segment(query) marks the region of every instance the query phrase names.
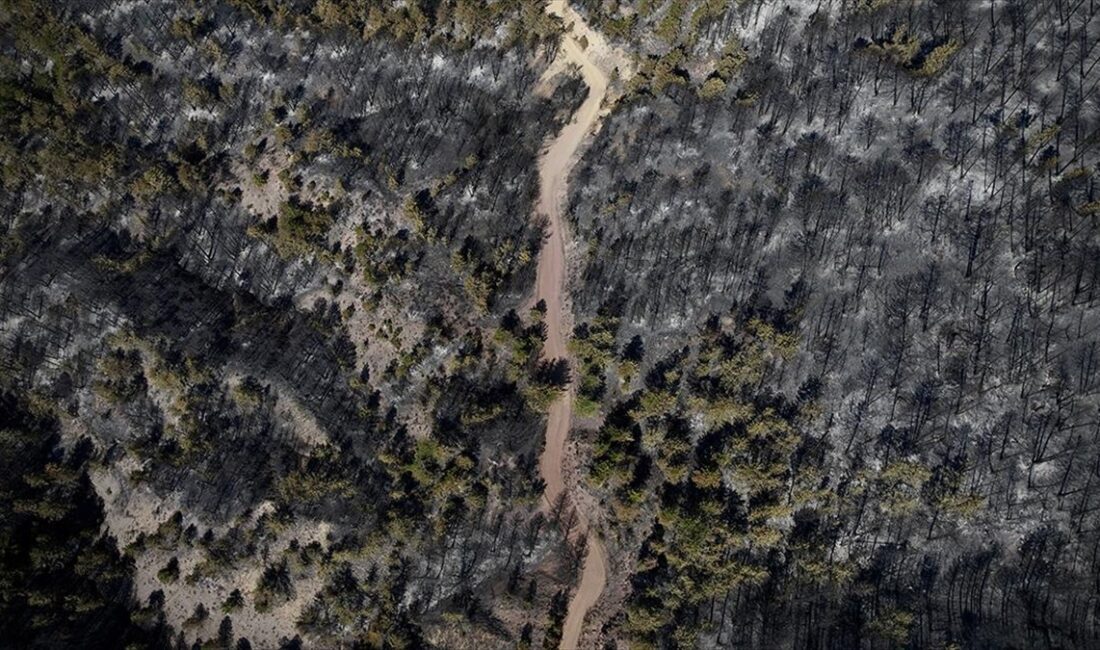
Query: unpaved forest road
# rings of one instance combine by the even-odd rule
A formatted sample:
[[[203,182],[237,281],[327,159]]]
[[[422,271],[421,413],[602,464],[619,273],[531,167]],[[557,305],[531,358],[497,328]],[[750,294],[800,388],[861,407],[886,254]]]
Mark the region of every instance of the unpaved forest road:
[[[563,37],[557,60],[547,72],[551,75],[570,63],[579,66],[584,81],[589,88],[589,94],[570,122],[543,153],[539,161],[540,191],[537,210],[548,217],[547,238],[539,253],[536,284],[536,299],[545,300],[547,333],[543,354],[546,359],[568,358],[566,329],[572,320],[565,312],[563,297],[566,276],[564,206],[567,196],[568,177],[577,160],[580,146],[601,117],[603,103],[607,94],[609,73],[616,68],[623,77],[630,74],[630,61],[626,56],[610,47],[602,35],[589,28],[564,0],[550,0],[547,12],[565,20],[568,31]],[[606,579],[607,560],[603,545],[589,527],[587,517],[578,509],[577,534],[587,537],[587,551],[579,583],[568,608],[560,649],[577,650],[585,616],[603,591]],[[572,410],[572,385],[551,405],[548,417],[545,446],[539,462],[540,473],[545,483],[545,508],[553,507],[564,491],[562,463],[565,443],[570,429]],[[586,39],[587,47],[581,47],[580,38]]]

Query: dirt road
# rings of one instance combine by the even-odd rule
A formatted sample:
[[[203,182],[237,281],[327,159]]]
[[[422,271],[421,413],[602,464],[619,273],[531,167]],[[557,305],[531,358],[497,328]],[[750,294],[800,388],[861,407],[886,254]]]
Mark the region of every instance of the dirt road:
[[[602,36],[588,27],[564,0],[552,0],[546,10],[564,19],[569,30],[563,38],[558,60],[550,69],[554,73],[569,64],[577,64],[590,93],[570,122],[544,152],[539,162],[540,184],[538,211],[548,217],[547,238],[538,258],[536,296],[546,302],[547,338],[543,352],[545,358],[564,358],[568,356],[566,345],[571,319],[563,298],[567,270],[565,251],[566,236],[564,215],[568,178],[578,158],[580,146],[598,123],[608,89],[609,74],[616,68],[622,76],[630,73],[630,62],[626,56],[610,47]],[[578,532],[589,540],[581,577],[568,609],[560,648],[567,650],[577,649],[585,616],[598,599],[606,582],[607,558],[602,544],[590,528],[583,512],[578,512]],[[555,504],[564,491],[563,466],[564,447],[570,428],[572,413],[572,385],[550,408],[547,426],[545,447],[540,460],[540,473],[545,482],[545,505]]]

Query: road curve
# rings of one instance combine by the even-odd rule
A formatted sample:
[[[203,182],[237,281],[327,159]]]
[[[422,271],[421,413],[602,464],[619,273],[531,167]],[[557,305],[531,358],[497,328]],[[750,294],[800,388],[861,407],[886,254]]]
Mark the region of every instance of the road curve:
[[[569,357],[566,343],[570,319],[563,297],[565,288],[566,272],[564,204],[566,200],[568,178],[578,158],[578,152],[586,137],[598,123],[608,88],[608,66],[627,71],[629,64],[625,56],[611,49],[603,38],[588,27],[564,0],[550,0],[546,11],[565,20],[568,30],[564,36],[558,56],[567,64],[577,64],[590,93],[569,122],[544,151],[539,161],[540,189],[537,210],[548,218],[547,235],[539,254],[536,283],[536,298],[545,301],[547,333],[543,354],[548,359]],[[606,582],[607,558],[602,543],[590,528],[586,515],[578,509],[578,534],[587,538],[587,550],[579,583],[569,604],[560,649],[577,650],[585,616],[601,595]],[[552,507],[564,493],[563,468],[564,449],[572,418],[572,385],[550,406],[544,449],[539,462],[540,473],[545,483],[544,508]]]

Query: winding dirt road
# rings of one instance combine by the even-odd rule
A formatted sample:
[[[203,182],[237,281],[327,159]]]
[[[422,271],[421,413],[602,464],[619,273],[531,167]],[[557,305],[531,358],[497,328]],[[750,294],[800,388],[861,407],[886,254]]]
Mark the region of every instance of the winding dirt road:
[[[547,72],[551,76],[570,64],[577,65],[589,90],[588,96],[573,117],[544,152],[539,162],[540,192],[537,209],[548,218],[547,236],[538,258],[536,286],[536,298],[546,302],[547,339],[543,351],[544,359],[567,358],[567,328],[572,320],[563,299],[566,272],[564,203],[566,199],[568,178],[578,158],[578,153],[586,137],[594,130],[602,114],[611,71],[617,69],[620,75],[629,75],[631,70],[629,58],[610,47],[602,35],[588,27],[564,0],[551,0],[547,7],[549,13],[563,18],[569,31],[563,37],[557,60]],[[606,582],[607,558],[603,545],[591,529],[586,516],[578,510],[577,535],[587,537],[587,551],[579,583],[568,608],[560,647],[565,650],[577,650],[585,616],[601,595]],[[539,462],[540,473],[545,483],[545,508],[552,507],[564,493],[563,468],[564,449],[572,418],[572,385],[552,404],[548,417],[545,446]]]

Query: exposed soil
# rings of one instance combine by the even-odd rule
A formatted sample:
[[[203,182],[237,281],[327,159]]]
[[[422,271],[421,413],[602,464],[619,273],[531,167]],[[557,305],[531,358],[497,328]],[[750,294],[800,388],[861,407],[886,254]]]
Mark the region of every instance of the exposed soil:
[[[540,187],[538,211],[548,217],[547,236],[538,259],[536,286],[536,298],[546,302],[547,337],[543,353],[549,359],[569,357],[565,341],[572,320],[564,298],[567,269],[564,208],[569,176],[578,159],[578,153],[585,139],[597,127],[608,94],[609,76],[629,74],[629,61],[626,56],[611,48],[602,36],[587,26],[564,0],[555,0],[548,5],[548,12],[563,18],[569,30],[563,38],[558,60],[579,67],[583,80],[589,88],[588,96],[569,123],[550,144],[539,161]],[[601,595],[606,582],[607,558],[602,543],[590,528],[584,512],[578,510],[575,536],[587,538],[587,551],[578,585],[570,603],[564,624],[561,648],[571,650],[578,648],[585,617]],[[563,470],[564,450],[572,419],[572,386],[550,408],[547,425],[545,448],[540,459],[540,473],[545,483],[545,507],[549,508],[560,499],[564,491]],[[552,73],[563,68],[555,63],[547,72]]]

